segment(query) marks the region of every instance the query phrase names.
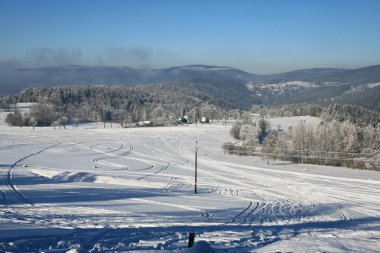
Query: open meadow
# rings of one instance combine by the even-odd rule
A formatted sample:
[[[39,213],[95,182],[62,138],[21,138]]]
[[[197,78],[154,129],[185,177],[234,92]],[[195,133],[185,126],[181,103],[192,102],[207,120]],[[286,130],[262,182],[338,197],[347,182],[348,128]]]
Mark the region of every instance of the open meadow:
[[[376,252],[380,247],[380,172],[330,167],[264,160],[258,157],[245,157],[225,155],[221,147],[223,142],[230,140],[228,127],[214,124],[130,129],[112,127],[103,128],[102,124],[82,124],[77,128],[69,126],[61,130],[50,127],[23,128],[0,126],[0,251],[23,252],[29,251],[62,252],[72,249],[79,252],[97,251],[112,252],[143,251],[147,252],[166,251],[180,252],[186,248],[188,232],[196,232],[196,241],[204,240],[210,243],[216,252]],[[196,139],[198,143],[198,193],[194,195],[194,164]]]

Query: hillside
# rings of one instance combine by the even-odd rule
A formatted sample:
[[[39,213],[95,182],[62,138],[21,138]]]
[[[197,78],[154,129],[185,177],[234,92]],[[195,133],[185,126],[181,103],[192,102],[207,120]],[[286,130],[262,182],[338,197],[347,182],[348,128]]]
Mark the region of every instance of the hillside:
[[[296,80],[317,83],[321,85],[324,83],[349,84],[362,84],[378,82],[380,81],[380,65],[375,65],[367,67],[355,69],[346,69],[324,68],[305,69],[288,72],[277,74],[261,76],[260,81],[267,83],[274,83],[292,81]]]
[[[39,68],[7,69],[0,69],[0,94],[16,93],[27,87],[48,87],[81,85],[100,86],[122,86],[126,87],[167,85],[199,92],[206,95],[216,104],[223,106],[239,108],[249,108],[253,105],[278,105],[294,103],[314,103],[324,105],[328,105],[336,103],[357,105],[374,110],[380,110],[380,103],[378,99],[380,92],[380,65],[356,69],[340,69],[326,68],[306,69],[271,75],[256,75],[234,68],[223,66],[193,65],[159,69],[138,69],[126,67],[82,66],[71,65]]]

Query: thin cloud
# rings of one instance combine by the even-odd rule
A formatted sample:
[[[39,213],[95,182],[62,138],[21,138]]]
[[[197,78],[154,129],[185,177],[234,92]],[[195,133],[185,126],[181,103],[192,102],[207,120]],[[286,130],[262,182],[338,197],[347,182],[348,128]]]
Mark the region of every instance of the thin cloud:
[[[45,48],[41,48],[33,49],[28,51],[26,57],[26,62],[30,65],[34,67],[50,66],[59,65],[66,65],[81,64],[83,61],[83,54],[82,50],[76,49],[65,49],[67,48],[54,49],[43,47]]]
[[[153,68],[162,68],[185,64],[190,61],[183,59],[181,55],[172,51],[160,49],[154,49],[146,47],[110,47],[102,50],[97,53],[92,54],[81,49],[53,48],[42,47],[28,50],[24,55],[11,59],[0,59],[0,69],[30,68],[66,65],[110,66],[123,66],[146,69]]]

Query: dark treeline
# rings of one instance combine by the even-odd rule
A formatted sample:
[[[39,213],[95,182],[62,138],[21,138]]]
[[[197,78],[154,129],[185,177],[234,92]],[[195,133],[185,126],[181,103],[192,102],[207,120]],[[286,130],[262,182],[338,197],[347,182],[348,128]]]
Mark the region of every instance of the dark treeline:
[[[154,124],[161,125],[175,123],[177,118],[187,115],[190,122],[196,122],[203,116],[207,117],[211,120],[227,117],[236,111],[228,110],[232,106],[201,91],[189,88],[183,84],[178,86],[174,85],[140,86],[132,88],[118,87],[100,87],[66,86],[50,88],[28,88],[22,91],[17,97],[13,96],[3,97],[5,108],[16,101],[21,102],[27,102],[36,103],[31,108],[29,113],[22,114],[18,112],[8,114],[7,123],[18,126],[27,125],[61,125],[62,122],[67,123],[75,123],[93,121],[112,122],[116,122],[123,125],[140,121],[153,121]]]

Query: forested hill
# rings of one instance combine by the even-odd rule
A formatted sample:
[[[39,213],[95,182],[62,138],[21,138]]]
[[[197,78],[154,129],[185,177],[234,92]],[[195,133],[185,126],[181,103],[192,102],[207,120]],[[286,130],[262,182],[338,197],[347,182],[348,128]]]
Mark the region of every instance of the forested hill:
[[[184,82],[175,84],[148,86],[141,86],[129,88],[123,87],[64,86],[51,88],[28,88],[23,90],[18,96],[19,102],[35,102],[42,106],[46,105],[50,108],[43,108],[37,111],[47,110],[52,112],[47,114],[52,116],[49,120],[39,119],[44,117],[34,116],[40,124],[49,125],[55,118],[63,116],[68,118],[69,122],[75,119],[81,121],[107,121],[122,122],[128,119],[132,122],[137,122],[143,120],[155,120],[159,117],[161,123],[181,117],[184,113],[189,116],[191,121],[196,114],[198,119],[201,114],[210,118],[220,118],[227,116],[228,110],[236,106],[222,100],[201,90],[189,88],[193,84]],[[236,99],[236,94],[231,93],[231,101]]]
[[[188,95],[204,102],[211,103],[224,108],[250,108],[254,105],[262,105],[267,106],[300,103],[310,103],[328,106],[335,103],[356,105],[373,110],[380,111],[380,65],[357,69],[333,69],[329,68],[307,69],[272,75],[256,75],[229,67],[200,65],[192,65],[163,69],[137,69],[125,67],[101,67],[65,66],[29,69],[16,69],[12,70],[0,69],[0,94],[19,93],[24,87],[42,87],[73,86],[134,87],[139,84],[140,90],[146,86],[148,90],[152,90],[154,86],[165,87],[164,89],[171,89],[170,94],[180,100]],[[157,89],[158,94],[165,95]],[[205,96],[208,99],[202,100]]]
[[[115,86],[111,87],[99,86],[62,86],[47,88],[27,88],[20,92],[19,98],[21,102],[37,102],[43,98],[53,102],[59,105],[63,105],[68,102],[71,103],[79,103],[93,99],[95,95],[100,101],[111,100],[105,103],[112,104],[114,100],[126,100],[129,104],[132,103],[143,106],[158,105],[170,108],[182,107],[188,109],[203,103],[212,104],[218,107],[226,109],[248,109],[256,102],[254,97],[247,95],[249,91],[243,83],[235,80],[221,79],[217,79],[195,78],[196,79],[173,81],[161,84],[153,85],[142,85],[133,87]]]
[[[380,65],[376,65],[367,67],[355,69],[347,69],[325,68],[304,69],[277,74],[265,75],[261,77],[261,81],[268,83],[274,83],[292,81],[296,80],[301,81],[310,82],[320,84],[326,82],[340,84],[345,85],[350,84],[354,84],[358,85],[360,84],[375,83],[380,82]]]
[[[140,85],[156,85],[177,80],[185,80],[197,78],[218,79],[223,79],[247,82],[245,81],[256,79],[257,75],[252,74],[233,68],[221,66],[193,65],[160,69],[139,69],[127,67],[88,66],[83,66],[71,65],[69,66],[62,66],[38,68],[0,69],[0,93],[18,92],[27,87],[52,87],[66,85],[94,85],[113,86],[117,85],[129,87]]]

